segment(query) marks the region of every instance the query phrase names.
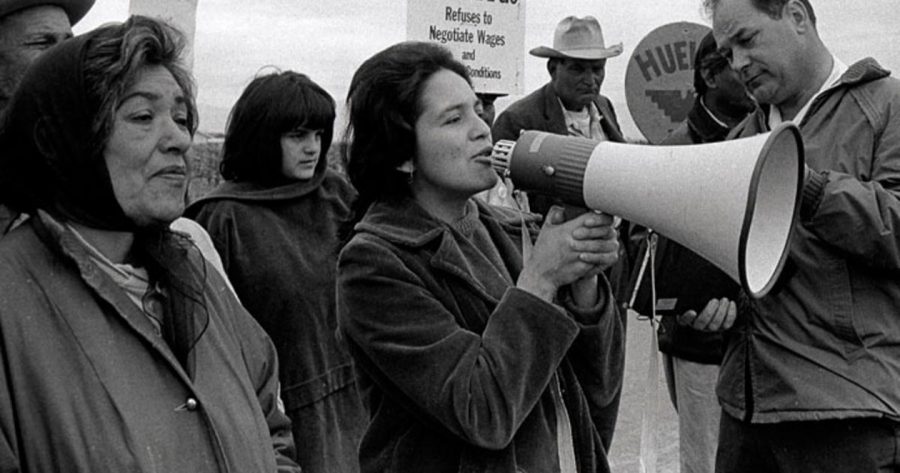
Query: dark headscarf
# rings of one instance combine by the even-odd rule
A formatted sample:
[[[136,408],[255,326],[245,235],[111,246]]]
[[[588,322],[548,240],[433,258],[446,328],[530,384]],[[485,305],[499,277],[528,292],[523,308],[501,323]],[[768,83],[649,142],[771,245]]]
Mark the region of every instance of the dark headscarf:
[[[38,207],[65,221],[77,222],[91,228],[114,231],[135,231],[135,225],[124,213],[116,199],[102,151],[103,143],[97,143],[93,129],[94,119],[100,111],[100,104],[90,99],[84,79],[83,68],[85,53],[93,34],[89,33],[63,42],[47,51],[32,64],[19,86],[7,111],[6,123],[0,137],[0,200],[18,210],[31,213]]]

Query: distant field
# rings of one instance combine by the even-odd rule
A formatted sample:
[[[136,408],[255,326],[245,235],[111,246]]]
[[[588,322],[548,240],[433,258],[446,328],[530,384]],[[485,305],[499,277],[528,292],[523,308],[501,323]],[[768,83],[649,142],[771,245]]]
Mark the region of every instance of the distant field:
[[[221,157],[222,139],[218,137],[211,137],[198,134],[188,154],[188,160],[191,176],[188,191],[188,201],[192,202],[204,196],[218,185],[223,180],[218,170]],[[340,143],[335,143],[329,148],[328,157],[329,166],[344,174],[344,169],[340,155]]]

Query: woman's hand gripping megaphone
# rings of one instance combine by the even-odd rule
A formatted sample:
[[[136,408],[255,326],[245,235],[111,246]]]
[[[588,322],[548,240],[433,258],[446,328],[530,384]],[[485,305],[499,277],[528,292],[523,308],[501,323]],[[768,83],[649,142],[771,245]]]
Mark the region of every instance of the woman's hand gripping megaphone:
[[[517,282],[517,287],[551,302],[556,295],[557,290],[562,286],[580,281],[591,280],[602,271],[616,263],[618,259],[618,236],[613,224],[613,216],[589,211],[569,220],[565,219],[563,207],[554,206],[549,211],[542,227]],[[573,291],[579,305],[589,305],[594,302],[585,299],[596,299],[596,284],[592,284],[594,297],[578,297],[575,293],[581,290]],[[579,284],[578,289],[589,284]]]

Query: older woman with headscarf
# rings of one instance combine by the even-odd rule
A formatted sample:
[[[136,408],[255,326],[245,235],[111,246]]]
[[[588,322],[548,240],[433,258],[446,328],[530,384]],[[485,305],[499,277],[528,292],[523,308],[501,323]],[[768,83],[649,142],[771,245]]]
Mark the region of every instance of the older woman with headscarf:
[[[248,472],[300,471],[290,459],[293,446],[289,424],[278,399],[277,362],[273,344],[186,235],[171,230],[168,225],[182,213],[186,176],[185,156],[197,120],[190,78],[178,62],[182,41],[174,29],[154,20],[136,16],[123,24],[103,27],[54,47],[34,64],[15,95],[0,140],[0,174],[8,199],[33,217],[0,241],[0,471],[85,471]]]

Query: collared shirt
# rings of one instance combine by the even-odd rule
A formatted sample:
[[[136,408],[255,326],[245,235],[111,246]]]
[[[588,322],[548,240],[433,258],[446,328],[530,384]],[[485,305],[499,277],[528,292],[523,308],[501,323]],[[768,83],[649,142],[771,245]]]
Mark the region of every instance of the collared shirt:
[[[705,101],[702,95],[699,98],[699,102],[702,108],[715,123],[724,128],[728,129],[732,128],[730,126],[721,120],[705,105]]]
[[[577,136],[599,141],[606,141],[608,138],[602,129],[601,122],[603,118],[600,114],[596,106],[593,102],[579,111],[570,111],[559,101],[566,123],[567,131],[569,136]]]
[[[793,119],[784,121],[780,108],[776,106],[770,107],[768,118],[769,129],[773,129],[777,126],[786,121],[790,121],[799,125],[807,113],[814,100],[824,92],[835,86],[840,82],[840,78],[848,68],[847,66],[836,57],[832,56],[833,60],[833,67],[829,76],[824,82],[820,88],[803,106]]]

